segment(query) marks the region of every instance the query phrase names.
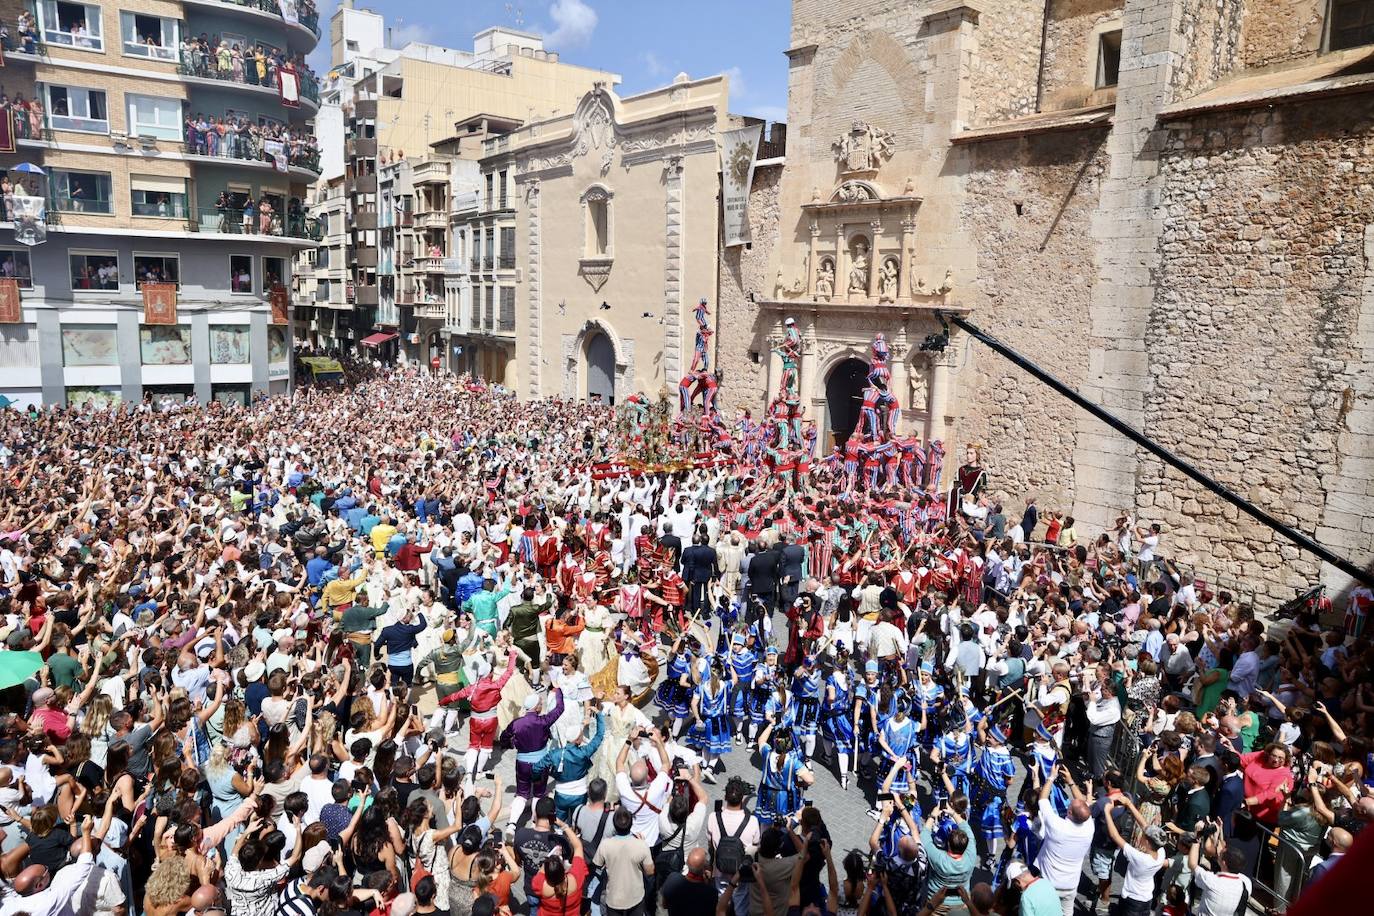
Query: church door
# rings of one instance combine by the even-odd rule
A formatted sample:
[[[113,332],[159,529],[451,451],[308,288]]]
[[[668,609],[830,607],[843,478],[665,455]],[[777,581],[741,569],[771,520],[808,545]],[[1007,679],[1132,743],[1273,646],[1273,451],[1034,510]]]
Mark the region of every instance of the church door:
[[[870,368],[868,363],[856,358],[849,358],[837,365],[828,376],[826,384],[826,404],[827,426],[830,433],[830,445],[843,446],[858,422],[866,380]]]
[[[598,332],[589,338],[586,344],[587,396],[589,400],[598,400],[602,403],[613,405],[615,401],[615,357],[613,344],[606,334]]]

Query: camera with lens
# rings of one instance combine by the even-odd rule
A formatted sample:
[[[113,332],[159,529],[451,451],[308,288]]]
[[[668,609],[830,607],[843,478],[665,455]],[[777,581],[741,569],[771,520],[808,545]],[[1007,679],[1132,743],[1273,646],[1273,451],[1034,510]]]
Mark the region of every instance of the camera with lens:
[[[875,875],[883,875],[887,870],[887,858],[877,852],[870,854],[869,871]]]
[[[751,883],[755,881],[755,875],[754,866],[751,861],[745,861],[739,867],[737,874],[737,882],[741,884]]]

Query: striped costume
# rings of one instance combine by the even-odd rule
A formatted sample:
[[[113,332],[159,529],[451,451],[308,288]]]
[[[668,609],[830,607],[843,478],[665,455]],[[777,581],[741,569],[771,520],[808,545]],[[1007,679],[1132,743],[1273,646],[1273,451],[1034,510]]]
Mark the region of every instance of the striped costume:
[[[853,699],[847,677],[838,673],[832,673],[826,681],[827,694],[823,705],[821,717],[821,727],[823,736],[832,743],[837,753],[852,753],[855,745],[855,737],[852,718],[853,710]],[[833,700],[829,695],[833,690]]]
[[[725,682],[721,682],[718,689],[712,693],[709,681],[704,681],[696,687],[695,694],[701,719],[692,725],[686,741],[689,746],[713,755],[727,754],[732,748],[732,733],[729,718],[729,688]]]
[[[758,656],[753,650],[736,648],[729,653],[728,663],[738,681],[731,691],[730,711],[738,722],[743,722],[749,706],[749,696],[752,690],[756,671],[760,663]]]
[[[772,818],[794,815],[802,806],[802,792],[798,782],[798,775],[804,767],[799,755],[793,751],[781,756],[767,745],[761,749],[761,779],[758,787],[756,815],[762,823],[768,823]]]
[[[1061,817],[1066,816],[1072,796],[1056,779],[1055,772],[1061,761],[1059,749],[1052,741],[1037,740],[1034,745],[1034,760],[1040,770],[1042,782],[1048,781],[1053,783],[1050,794],[1049,800],[1056,811]]]
[[[798,738],[815,737],[820,711],[822,682],[820,672],[813,672],[809,675],[798,675],[792,681],[791,698],[793,726]]]
[[[919,748],[917,740],[919,732],[917,722],[908,717],[900,721],[894,716],[881,724],[882,739],[891,753],[883,764],[883,772],[879,775],[886,779],[886,772],[896,761],[904,759],[910,761],[910,766],[898,772],[892,779],[891,788],[893,792],[905,792],[911,789],[910,773],[914,770],[918,761]]]
[[[970,795],[971,744],[970,737],[966,731],[959,730],[945,733],[938,738],[935,744],[948,768],[955,790]]]
[[[982,836],[989,842],[1003,837],[1005,833],[1001,818],[1001,811],[1006,801],[1006,792],[1016,772],[1014,763],[1006,747],[988,745],[975,752],[974,772],[976,777],[971,798],[972,812],[976,815]]]
[[[657,702],[660,709],[669,717],[675,719],[683,719],[688,716],[692,687],[682,682],[688,680],[693,659],[689,652],[673,655],[668,661],[667,674],[657,690]]]

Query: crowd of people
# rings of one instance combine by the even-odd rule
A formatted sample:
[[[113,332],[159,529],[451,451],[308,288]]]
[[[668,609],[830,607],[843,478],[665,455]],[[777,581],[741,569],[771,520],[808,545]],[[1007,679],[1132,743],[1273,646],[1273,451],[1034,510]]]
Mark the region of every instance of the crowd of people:
[[[976,492],[856,491],[823,466],[796,480],[729,459],[667,470],[627,466],[629,446],[611,407],[558,400],[520,402],[475,380],[395,370],[253,403],[0,412],[5,517],[0,540],[0,624],[0,916],[91,914],[549,916],[731,913],[735,916],[978,913],[1072,916],[1107,904],[1126,914],[1237,916],[1251,899],[1279,909],[1334,866],[1374,815],[1369,778],[1370,646],[1362,631],[1371,593],[1356,589],[1343,627],[1307,608],[1278,639],[1241,602],[1164,564],[1160,530],[1128,519],[1096,539],[1030,501],[1009,520],[993,467]],[[866,846],[846,839],[836,798],[874,818]]]
[[[258,42],[246,42],[242,45],[228,37],[212,36],[202,32],[199,36],[187,35],[181,40],[180,63],[188,75],[272,88],[278,88],[278,71],[285,71],[297,75],[302,93],[313,98],[317,96],[317,81],[313,70],[306,64],[305,54]]]
[[[289,235],[295,237],[305,237],[310,230],[311,223],[300,198],[293,197],[288,200],[285,213],[272,203],[272,197],[265,194],[256,199],[247,195],[224,190],[217,197],[215,207],[217,218],[213,225],[214,231],[235,234]]]
[[[0,84],[0,111],[9,111],[15,139],[42,139],[45,123],[44,103],[36,95],[32,98],[26,98],[22,92],[18,92],[11,98]]]
[[[313,132],[293,129],[279,122],[262,119],[255,122],[248,113],[230,110],[222,116],[199,114],[187,117],[184,123],[184,134],[187,150],[190,154],[256,161],[273,161],[264,143],[280,142],[291,165],[319,170],[319,145]]]

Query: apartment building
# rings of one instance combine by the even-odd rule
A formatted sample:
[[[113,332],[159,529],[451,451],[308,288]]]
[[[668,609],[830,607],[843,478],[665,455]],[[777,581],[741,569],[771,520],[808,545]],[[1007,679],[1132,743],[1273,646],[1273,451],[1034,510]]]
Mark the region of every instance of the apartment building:
[[[0,392],[21,403],[101,403],[191,397],[244,403],[253,395],[289,389],[293,330],[289,319],[273,323],[273,290],[290,290],[295,252],[314,247],[315,226],[306,213],[306,193],[320,170],[310,122],[319,105],[317,83],[304,60],[319,38],[317,15],[306,0],[235,2],[216,0],[116,0],[106,3],[41,0],[27,8],[10,0],[0,0],[0,18],[11,26],[3,82],[9,87],[17,151],[0,155],[0,169],[28,162],[26,191],[46,198],[47,239],[33,246],[15,243],[12,222],[0,223],[0,257],[21,280],[22,318],[0,337]],[[176,285],[175,324],[145,324],[144,286],[151,281]]]
[[[449,204],[453,199],[451,153],[435,152],[435,144],[452,139],[452,128],[480,114],[513,123],[569,111],[595,83],[618,84],[619,75],[559,62],[557,53],[545,50],[539,37],[507,29],[491,28],[476,35],[471,52],[410,43],[393,60],[338,87],[344,130],[344,187],[348,208],[348,258],[353,291],[351,320],[342,340],[365,344],[384,358],[440,359],[442,366],[453,354],[439,330],[451,326],[446,291],[458,284],[453,265]],[[424,301],[417,317],[415,302],[396,302],[398,289],[404,298],[442,294],[445,301]],[[421,203],[426,207],[423,223],[415,232]],[[410,238],[409,256],[396,261]]]

